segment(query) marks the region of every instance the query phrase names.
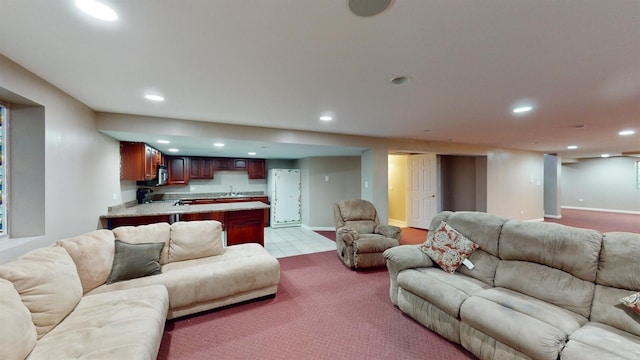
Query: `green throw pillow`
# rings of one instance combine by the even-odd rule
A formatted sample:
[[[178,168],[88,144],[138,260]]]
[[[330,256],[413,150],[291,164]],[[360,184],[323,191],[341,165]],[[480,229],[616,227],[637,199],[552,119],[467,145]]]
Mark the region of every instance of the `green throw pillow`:
[[[115,251],[113,263],[111,271],[106,283],[109,284],[121,281],[147,276],[161,274],[161,266],[159,262],[164,245],[162,242],[132,244],[124,242],[120,240],[115,240]]]

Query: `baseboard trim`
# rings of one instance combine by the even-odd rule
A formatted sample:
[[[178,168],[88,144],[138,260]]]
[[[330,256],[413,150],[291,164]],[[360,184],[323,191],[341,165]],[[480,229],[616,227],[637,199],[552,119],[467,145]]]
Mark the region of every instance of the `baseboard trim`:
[[[525,222],[544,222],[544,218],[538,218],[534,219],[529,219],[523,221]]]
[[[640,211],[633,211],[623,210],[611,209],[593,208],[581,207],[565,206],[561,206],[561,208],[568,209],[579,210],[590,211],[605,212],[618,213],[625,214],[640,215]]]
[[[544,214],[544,218],[559,219],[563,218],[562,217],[562,215],[554,215]]]
[[[407,223],[408,222],[395,219],[391,219],[391,217],[388,221],[388,224],[391,225],[401,227],[407,227]]]
[[[306,225],[302,225],[303,228],[314,231],[335,231],[335,227],[310,227]]]

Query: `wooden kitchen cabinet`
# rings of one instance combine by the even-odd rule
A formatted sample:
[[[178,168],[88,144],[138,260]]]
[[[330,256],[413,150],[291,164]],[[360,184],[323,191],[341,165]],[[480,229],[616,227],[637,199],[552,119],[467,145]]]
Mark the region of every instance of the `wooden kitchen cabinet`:
[[[184,185],[188,184],[189,178],[189,158],[180,156],[167,156],[168,179],[167,184],[170,185]]]
[[[233,170],[233,164],[232,159],[228,158],[215,158],[214,161],[214,170]]]
[[[188,221],[211,220],[215,220],[221,222],[223,225],[223,229],[224,231],[225,217],[225,212],[206,212],[204,213],[187,213],[179,215],[179,221]]]
[[[213,159],[204,157],[190,157],[189,162],[189,179],[214,179],[213,168]]]
[[[248,164],[248,160],[246,159],[233,159],[233,170],[247,170]]]
[[[255,209],[257,210],[235,211],[230,211],[226,213],[225,225],[227,234],[226,245],[228,246],[243,243],[258,243],[264,247],[264,231],[263,227],[264,221],[264,213],[262,209]]]
[[[132,226],[145,225],[164,222],[173,223],[173,215],[166,214],[168,215],[154,215],[146,216],[124,217],[111,218],[107,220],[106,229],[112,229],[121,226]]]
[[[126,180],[145,181],[154,179],[157,175],[157,166],[162,163],[162,153],[158,150],[144,143],[138,142],[120,142],[120,180]]]
[[[248,171],[248,179],[266,179],[266,163],[265,159],[249,159],[247,171]]]

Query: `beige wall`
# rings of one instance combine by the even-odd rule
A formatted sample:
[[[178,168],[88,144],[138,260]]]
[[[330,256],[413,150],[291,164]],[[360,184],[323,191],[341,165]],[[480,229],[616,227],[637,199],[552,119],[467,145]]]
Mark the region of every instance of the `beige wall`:
[[[407,173],[407,155],[389,155],[388,160],[389,161],[388,168],[388,185],[389,187],[388,194],[389,202],[388,207],[389,219],[402,222],[406,222],[406,195]]]
[[[0,264],[31,249],[48,245],[59,239],[77,235],[97,228],[99,215],[106,213],[108,206],[120,203],[119,164],[119,151],[118,142],[96,131],[95,114],[91,109],[4,57],[0,55],[0,77],[3,90],[0,97],[10,92],[16,94],[44,107],[44,137],[26,138],[25,141],[33,141],[44,142],[43,150],[31,155],[33,162],[44,164],[44,168],[32,169],[28,172],[21,172],[9,175],[11,182],[15,183],[28,180],[29,175],[44,178],[43,185],[42,196],[30,205],[44,215],[44,229],[34,236],[0,240]],[[18,229],[29,226],[29,217],[12,219],[11,224]],[[12,195],[11,202],[17,202],[28,197],[29,188]],[[111,197],[116,194],[116,200]]]
[[[488,153],[487,166],[487,212],[518,220],[539,220],[544,218],[543,201],[543,154],[520,151],[495,150]]]

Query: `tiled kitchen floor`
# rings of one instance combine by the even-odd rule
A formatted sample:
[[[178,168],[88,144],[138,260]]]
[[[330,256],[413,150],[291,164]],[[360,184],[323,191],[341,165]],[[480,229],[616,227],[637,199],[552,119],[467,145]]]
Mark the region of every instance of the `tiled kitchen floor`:
[[[299,227],[267,228],[264,229],[265,240],[264,241],[266,250],[277,258],[306,254],[325,251],[336,250],[336,246],[335,242],[324,237],[309,229],[298,226]]]

